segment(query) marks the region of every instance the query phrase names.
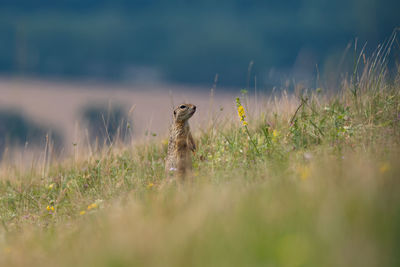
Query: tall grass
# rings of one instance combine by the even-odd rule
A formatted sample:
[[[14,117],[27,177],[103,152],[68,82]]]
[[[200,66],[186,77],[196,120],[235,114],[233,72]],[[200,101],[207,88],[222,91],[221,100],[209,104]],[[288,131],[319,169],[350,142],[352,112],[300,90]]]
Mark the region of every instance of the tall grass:
[[[364,51],[357,57],[353,74],[333,96],[313,88],[296,95],[283,93],[256,100],[258,105],[252,105],[252,98],[246,94],[242,95],[239,103],[246,103],[240,113],[245,119],[234,113],[228,118],[209,123],[209,127],[195,134],[199,146],[193,161],[192,182],[179,186],[164,183],[164,162],[167,146],[160,140],[131,145],[106,147],[97,153],[80,151],[75,158],[61,162],[52,162],[44,174],[39,164],[24,172],[10,163],[3,165],[0,175],[0,264],[4,266],[233,266],[398,266],[400,262],[400,190],[399,186],[400,126],[400,73],[392,82],[388,80],[387,60],[395,35],[386,46],[379,47],[370,59],[363,61]]]

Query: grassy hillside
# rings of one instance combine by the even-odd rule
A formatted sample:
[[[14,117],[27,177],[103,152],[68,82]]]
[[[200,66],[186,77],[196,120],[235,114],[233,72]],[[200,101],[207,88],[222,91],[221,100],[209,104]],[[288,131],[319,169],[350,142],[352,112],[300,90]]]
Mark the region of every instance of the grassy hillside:
[[[290,96],[284,92],[255,101],[244,91],[234,104],[239,112],[226,118],[214,114],[202,131],[194,133],[199,147],[194,157],[192,179],[181,185],[164,181],[165,140],[135,144],[130,147],[110,146],[99,152],[90,153],[89,149],[77,150],[74,156],[62,162],[46,160],[40,161],[23,170],[20,166],[4,161],[0,173],[0,266],[290,266],[398,266],[400,262],[400,190],[399,186],[400,168],[400,76],[390,82],[386,80],[385,55],[383,51],[362,63],[356,61],[354,76],[343,81],[343,85],[336,93],[324,92],[323,88],[299,90]]]

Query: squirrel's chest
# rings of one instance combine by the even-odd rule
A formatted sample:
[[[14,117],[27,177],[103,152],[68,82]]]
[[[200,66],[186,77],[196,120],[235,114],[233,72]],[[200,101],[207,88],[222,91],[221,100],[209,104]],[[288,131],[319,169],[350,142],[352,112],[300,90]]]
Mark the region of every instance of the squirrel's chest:
[[[182,131],[176,131],[174,135],[173,141],[175,145],[176,146],[180,145],[184,145],[184,143],[187,143],[188,139],[188,131],[186,130]]]
[[[170,134],[169,145],[168,147],[169,153],[173,152],[173,150],[185,148],[187,147],[189,132],[189,127],[182,127],[176,128],[178,127],[173,127],[171,130]]]

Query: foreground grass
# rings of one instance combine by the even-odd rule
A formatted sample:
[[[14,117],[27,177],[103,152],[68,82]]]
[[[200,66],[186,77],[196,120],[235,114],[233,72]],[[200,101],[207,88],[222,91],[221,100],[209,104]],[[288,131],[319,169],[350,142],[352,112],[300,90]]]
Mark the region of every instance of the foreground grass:
[[[335,96],[328,97],[319,90],[304,92],[297,97],[284,95],[258,103],[262,108],[254,111],[245,93],[238,101],[240,121],[234,113],[231,118],[211,119],[209,128],[197,134],[199,151],[194,155],[193,181],[180,186],[164,181],[164,160],[167,145],[157,141],[120,148],[108,148],[103,151],[64,162],[53,162],[48,169],[33,165],[27,172],[9,163],[4,165],[0,177],[0,265],[5,266],[235,266],[399,266],[400,232],[400,168],[399,164],[400,152],[400,86],[398,82],[390,84],[377,77],[383,74],[379,70],[377,76],[364,76],[346,86]]]

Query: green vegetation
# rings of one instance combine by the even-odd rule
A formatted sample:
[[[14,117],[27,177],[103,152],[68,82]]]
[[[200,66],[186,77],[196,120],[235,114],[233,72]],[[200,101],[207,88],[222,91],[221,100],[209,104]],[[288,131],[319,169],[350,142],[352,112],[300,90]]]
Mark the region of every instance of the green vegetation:
[[[78,144],[78,151],[68,161],[37,164],[25,171],[10,163],[3,163],[0,174],[0,265],[7,266],[280,266],[399,266],[400,232],[400,165],[400,72],[392,83],[386,80],[385,59],[386,51],[382,51],[364,63],[355,63],[355,73],[350,80],[344,80],[342,88],[334,95],[325,93],[323,88],[302,91],[292,95],[282,94],[255,101],[244,90],[235,105],[239,112],[227,118],[213,116],[204,130],[195,134],[199,146],[193,161],[193,177],[184,184],[166,183],[164,177],[165,142],[161,140],[121,147],[113,145],[96,154],[91,154]]]

